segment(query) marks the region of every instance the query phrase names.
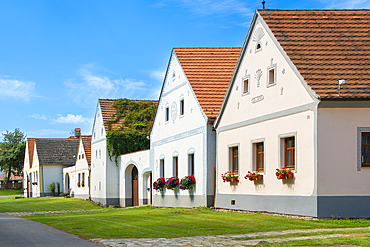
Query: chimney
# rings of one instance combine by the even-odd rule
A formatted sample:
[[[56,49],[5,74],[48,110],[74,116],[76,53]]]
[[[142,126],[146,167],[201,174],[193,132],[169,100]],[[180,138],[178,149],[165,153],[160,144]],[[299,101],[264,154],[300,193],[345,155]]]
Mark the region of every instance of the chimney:
[[[264,0],[262,1],[263,9],[265,9],[265,1]]]
[[[75,136],[76,138],[80,138],[81,136],[81,129],[79,128],[75,128]]]

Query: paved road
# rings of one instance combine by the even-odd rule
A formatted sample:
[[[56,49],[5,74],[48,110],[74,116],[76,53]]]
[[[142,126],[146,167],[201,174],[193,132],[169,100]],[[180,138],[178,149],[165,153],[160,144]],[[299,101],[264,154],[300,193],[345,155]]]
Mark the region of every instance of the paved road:
[[[6,214],[0,213],[0,246],[14,247],[19,246],[36,247],[67,247],[71,246],[86,247],[96,246],[95,244],[54,228],[33,221],[12,216]]]

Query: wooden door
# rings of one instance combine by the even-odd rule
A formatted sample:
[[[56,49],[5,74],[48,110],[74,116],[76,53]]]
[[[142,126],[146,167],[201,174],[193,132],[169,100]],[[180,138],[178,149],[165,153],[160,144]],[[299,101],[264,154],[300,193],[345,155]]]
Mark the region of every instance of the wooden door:
[[[138,189],[138,171],[136,167],[134,166],[132,170],[132,194],[133,206],[139,206]]]
[[[27,178],[27,198],[29,198],[29,189],[30,183],[28,177]]]

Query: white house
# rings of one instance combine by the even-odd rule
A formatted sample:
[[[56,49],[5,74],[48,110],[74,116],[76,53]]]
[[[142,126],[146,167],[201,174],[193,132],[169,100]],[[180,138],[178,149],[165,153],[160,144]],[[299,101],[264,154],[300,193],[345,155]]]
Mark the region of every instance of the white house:
[[[149,167],[149,151],[141,151],[123,155],[120,155],[117,165],[114,160],[110,160],[107,148],[107,134],[109,130],[107,121],[116,116],[116,109],[112,106],[115,100],[111,99],[99,99],[95,116],[91,141],[91,173],[90,186],[91,200],[98,202],[105,206],[111,205],[130,206],[147,205],[150,201],[150,182],[152,171]],[[113,124],[114,128],[121,125],[120,119],[118,122]],[[156,104],[155,100],[149,102]],[[149,187],[149,193],[147,190]]]
[[[370,217],[370,210],[367,205],[370,201],[370,168],[370,113],[369,97],[370,93],[369,74],[370,64],[368,60],[370,54],[368,29],[370,28],[368,20],[370,10],[263,10],[256,10],[253,19],[218,117],[214,125],[217,132],[217,186],[215,207],[323,217]],[[277,179],[276,170],[287,166],[293,171],[294,179]],[[228,171],[240,176],[239,182],[223,182],[220,175]],[[257,181],[250,181],[243,178],[248,172],[259,170],[264,179]]]
[[[56,185],[59,183],[61,193],[64,192],[63,179],[63,168],[75,165],[79,141],[79,136],[73,137],[74,136],[67,138],[27,138],[23,175],[23,183],[25,188],[24,195],[28,197],[39,197],[51,195],[51,191],[49,190],[49,186],[53,181]]]
[[[91,156],[91,135],[86,136],[81,136],[79,141],[79,145],[77,154],[76,158],[76,162],[74,166],[63,168],[63,181],[64,191],[69,194],[73,197],[85,199],[89,199],[90,191],[90,176]]]
[[[195,188],[190,190],[165,190],[161,192],[155,191],[153,197],[153,206],[176,207],[212,206],[214,202],[214,188],[216,136],[212,126],[217,116],[228,85],[240,52],[241,48],[173,48],[161,92],[158,107],[150,138],[151,143],[150,152],[150,166],[153,171],[153,182],[162,177],[168,178],[175,177],[181,179],[189,175],[194,175],[196,182]]]

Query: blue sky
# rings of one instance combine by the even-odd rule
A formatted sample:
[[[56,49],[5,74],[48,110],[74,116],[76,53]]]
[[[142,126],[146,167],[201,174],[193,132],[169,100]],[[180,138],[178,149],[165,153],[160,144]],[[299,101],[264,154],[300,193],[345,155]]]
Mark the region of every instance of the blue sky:
[[[0,132],[11,131],[18,127],[30,137],[67,137],[75,127],[80,127],[83,134],[91,134],[93,118],[98,98],[158,99],[160,89],[172,47],[219,47],[242,46],[251,20],[256,8],[261,8],[261,1],[233,0],[171,0],[155,1],[151,0],[129,1],[77,1],[73,0],[57,1],[4,1],[0,2],[0,88]],[[319,0],[309,1],[286,1],[266,0],[266,8],[370,8],[370,0],[338,1]]]

